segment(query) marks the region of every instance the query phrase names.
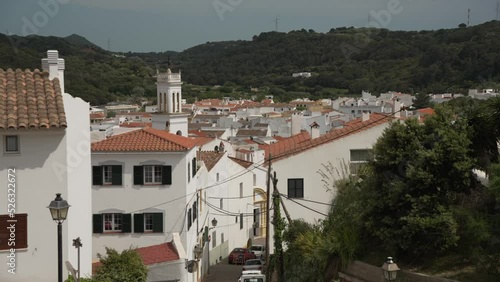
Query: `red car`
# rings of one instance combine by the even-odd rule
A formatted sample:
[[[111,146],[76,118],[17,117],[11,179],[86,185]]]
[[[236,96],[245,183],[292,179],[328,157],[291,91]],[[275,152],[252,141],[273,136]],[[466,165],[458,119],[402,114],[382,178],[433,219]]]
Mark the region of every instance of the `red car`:
[[[231,264],[244,264],[247,260],[252,259],[256,259],[256,255],[246,248],[234,248],[229,255],[228,259],[228,263]]]

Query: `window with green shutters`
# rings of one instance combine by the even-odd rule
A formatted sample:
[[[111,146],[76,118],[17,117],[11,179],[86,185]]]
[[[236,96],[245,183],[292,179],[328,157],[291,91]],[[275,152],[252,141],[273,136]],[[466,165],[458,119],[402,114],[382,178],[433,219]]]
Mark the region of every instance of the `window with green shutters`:
[[[134,214],[134,233],[163,233],[163,213],[141,213],[139,214]]]
[[[131,214],[111,213],[106,213],[102,214],[93,214],[93,233],[131,233]]]
[[[102,166],[92,166],[92,179],[93,185],[109,185],[122,186],[122,165],[104,165]]]
[[[172,166],[148,165],[143,166],[134,166],[133,173],[133,185],[172,185]]]

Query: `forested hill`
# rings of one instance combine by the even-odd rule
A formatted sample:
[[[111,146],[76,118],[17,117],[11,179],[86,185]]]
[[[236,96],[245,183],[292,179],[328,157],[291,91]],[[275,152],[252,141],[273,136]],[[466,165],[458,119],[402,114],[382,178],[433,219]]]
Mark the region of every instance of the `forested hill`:
[[[286,33],[269,32],[254,36],[253,41],[240,41],[207,43],[186,50],[177,56],[175,62],[184,70],[185,78],[196,84],[223,84],[226,80],[245,85],[260,85],[264,83],[279,85],[291,85],[298,80],[291,78],[292,72],[309,71],[319,75],[306,81],[306,85],[350,89],[351,93],[360,93],[363,88],[376,92],[390,90],[439,92],[470,88],[485,80],[500,81],[500,21],[495,21],[472,27],[432,31],[396,31],[369,29],[339,28],[333,29],[326,34],[303,30]]]
[[[296,91],[306,91],[317,97],[329,95],[326,89],[347,89],[351,93],[359,93],[364,89],[375,93],[390,90],[410,92],[464,92],[471,87],[500,85],[500,21],[493,21],[476,26],[432,31],[391,31],[384,29],[350,28],[335,28],[326,33],[318,33],[311,30],[292,31],[287,33],[269,32],[254,36],[250,41],[235,41],[209,42],[178,52],[113,54],[100,48],[79,35],[72,35],[65,38],[32,36],[22,38],[15,36],[10,37],[0,34],[0,68],[40,68],[40,60],[48,49],[57,49],[66,61],[66,81],[68,91],[94,104],[100,104],[133,94],[153,96],[156,91],[153,77],[157,66],[164,68],[169,64],[173,70],[182,69],[183,81],[198,85],[223,85],[227,83],[253,87],[267,86],[282,95]],[[307,79],[292,78],[292,72],[310,71],[314,76]]]

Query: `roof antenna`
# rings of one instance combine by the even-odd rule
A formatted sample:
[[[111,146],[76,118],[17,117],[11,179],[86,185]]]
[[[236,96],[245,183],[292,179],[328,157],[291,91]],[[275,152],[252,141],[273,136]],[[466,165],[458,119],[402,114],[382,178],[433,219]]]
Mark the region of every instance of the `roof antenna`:
[[[275,25],[275,31],[277,32],[278,31],[278,27],[279,19],[277,15],[274,21]]]
[[[467,25],[469,28],[470,24],[470,14],[471,10],[469,7],[468,12],[468,16]]]

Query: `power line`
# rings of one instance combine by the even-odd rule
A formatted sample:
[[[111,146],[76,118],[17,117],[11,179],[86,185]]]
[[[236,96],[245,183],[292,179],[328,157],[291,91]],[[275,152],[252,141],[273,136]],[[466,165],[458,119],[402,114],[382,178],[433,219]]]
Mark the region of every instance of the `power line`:
[[[330,206],[332,206],[332,204],[331,203],[327,203],[311,200],[309,200],[301,198],[296,198],[296,200],[310,202],[314,203],[319,204]],[[289,197],[287,195],[280,193],[280,195],[287,199],[289,199]]]
[[[328,216],[328,215],[321,212],[313,209],[302,204],[296,201],[291,198],[289,198],[287,199],[309,210],[322,215],[326,217]]]

